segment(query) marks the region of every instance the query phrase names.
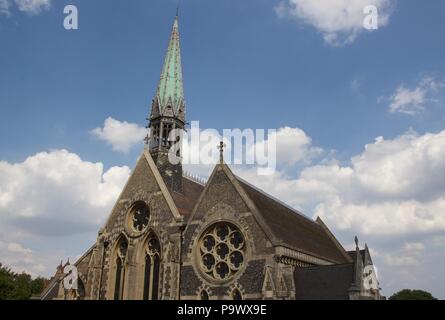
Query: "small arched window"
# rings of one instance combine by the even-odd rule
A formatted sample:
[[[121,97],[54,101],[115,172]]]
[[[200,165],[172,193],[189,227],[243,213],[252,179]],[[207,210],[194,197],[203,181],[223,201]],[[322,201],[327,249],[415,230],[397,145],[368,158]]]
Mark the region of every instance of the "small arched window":
[[[148,238],[145,247],[145,257],[144,280],[144,285],[143,300],[156,300],[158,299],[160,271],[160,264],[161,260],[160,253],[160,245],[158,240],[156,236],[152,235]]]
[[[235,300],[242,300],[242,296],[240,291],[238,289],[234,289],[232,292],[232,299]]]
[[[85,288],[83,281],[82,281],[79,276],[78,282],[78,286],[76,299],[79,300],[84,300],[86,295]]]
[[[200,294],[200,300],[209,300],[209,296],[207,291],[203,289]]]
[[[121,239],[118,244],[115,258],[116,268],[115,281],[114,300],[122,300],[123,298],[124,285],[125,275],[125,265],[128,247],[128,243],[125,239]]]

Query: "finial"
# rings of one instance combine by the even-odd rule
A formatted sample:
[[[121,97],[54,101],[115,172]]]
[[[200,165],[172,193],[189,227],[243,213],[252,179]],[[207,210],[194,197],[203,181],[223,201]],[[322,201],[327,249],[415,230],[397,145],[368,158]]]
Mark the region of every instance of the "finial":
[[[224,161],[223,157],[224,151],[225,146],[226,148],[226,144],[222,141],[220,141],[219,145],[216,147],[219,149],[220,153],[220,163],[222,164]]]
[[[178,0],[178,2],[176,10],[176,17],[180,16],[179,15],[180,0]]]
[[[354,239],[357,249],[358,247],[358,237],[356,236],[355,235]]]

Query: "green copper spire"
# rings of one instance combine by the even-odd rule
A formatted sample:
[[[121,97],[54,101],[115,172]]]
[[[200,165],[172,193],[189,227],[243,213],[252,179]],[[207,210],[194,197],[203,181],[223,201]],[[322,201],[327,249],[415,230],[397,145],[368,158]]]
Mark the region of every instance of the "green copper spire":
[[[176,14],[158,86],[156,94],[153,98],[151,112],[148,125],[149,133],[145,141],[152,157],[156,165],[168,188],[176,192],[182,192],[182,165],[181,161],[182,149],[172,142],[180,140],[185,126],[185,107],[183,87],[181,58],[178,25],[178,14]],[[177,157],[179,163],[172,163],[170,159],[172,155]]]
[[[183,85],[180,47],[178,21],[178,15],[176,15],[163,66],[157,90],[156,97],[154,98],[151,119],[155,118],[159,116],[165,116],[176,117],[185,122],[185,109]]]

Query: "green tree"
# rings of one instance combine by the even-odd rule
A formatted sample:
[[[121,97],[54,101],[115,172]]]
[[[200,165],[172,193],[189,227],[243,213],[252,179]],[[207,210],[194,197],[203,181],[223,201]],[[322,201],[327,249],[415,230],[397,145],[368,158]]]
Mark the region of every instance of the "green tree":
[[[37,295],[41,293],[44,289],[45,279],[41,278],[32,279],[31,275],[24,273],[14,273],[10,268],[4,267],[0,262],[0,300],[25,300],[29,299],[33,295]]]
[[[37,279],[32,280],[30,285],[31,287],[31,291],[32,295],[38,295],[43,292],[43,291],[45,287],[46,279],[45,279],[41,277],[35,278]]]
[[[431,293],[421,290],[416,290],[404,289],[394,294],[388,299],[391,300],[438,300],[434,297],[433,297]]]
[[[14,283],[12,275],[11,277],[12,272],[7,268],[3,267],[1,263],[0,264],[0,300],[5,300],[14,289]]]

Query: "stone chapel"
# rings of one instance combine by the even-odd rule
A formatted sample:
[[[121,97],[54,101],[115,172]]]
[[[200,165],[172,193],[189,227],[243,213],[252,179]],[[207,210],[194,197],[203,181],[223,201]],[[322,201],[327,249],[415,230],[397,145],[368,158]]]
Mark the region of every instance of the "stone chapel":
[[[152,101],[148,127],[151,133],[131,175],[103,227],[98,233],[97,240],[74,264],[78,271],[78,288],[65,290],[64,281],[66,264],[58,266],[57,271],[42,294],[40,299],[137,300],[179,299],[206,300],[228,299],[233,300],[252,299],[380,299],[380,289],[368,248],[360,249],[356,240],[356,250],[346,251],[319,217],[314,221],[235,175],[223,161],[216,165],[207,182],[198,181],[184,174],[181,163],[171,164],[168,158],[171,142],[168,137],[171,130],[186,128],[186,109],[183,86],[178,19],[176,14],[156,94]]]

